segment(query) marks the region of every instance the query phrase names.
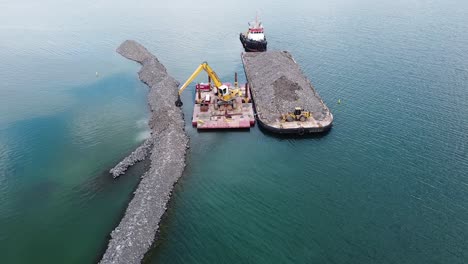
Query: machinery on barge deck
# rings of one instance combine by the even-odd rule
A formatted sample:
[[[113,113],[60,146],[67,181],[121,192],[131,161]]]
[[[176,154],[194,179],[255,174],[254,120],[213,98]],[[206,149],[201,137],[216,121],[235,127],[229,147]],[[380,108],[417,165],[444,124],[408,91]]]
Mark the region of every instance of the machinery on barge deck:
[[[177,102],[176,100],[175,105],[180,108],[183,104],[180,98],[181,94],[198,75],[204,70],[208,76],[208,83],[199,83],[196,85],[195,102],[192,121],[192,125],[198,129],[224,129],[249,128],[254,125],[255,121],[252,103],[248,87],[248,85],[239,86],[237,80],[237,72],[235,75],[234,87],[229,83],[222,83],[220,79],[207,62],[202,62],[181,87],[179,88]]]
[[[308,120],[311,116],[311,114],[309,111],[305,111],[303,108],[299,107],[295,107],[294,112],[290,112],[286,114],[281,115],[281,122],[290,122],[297,121],[304,122]]]

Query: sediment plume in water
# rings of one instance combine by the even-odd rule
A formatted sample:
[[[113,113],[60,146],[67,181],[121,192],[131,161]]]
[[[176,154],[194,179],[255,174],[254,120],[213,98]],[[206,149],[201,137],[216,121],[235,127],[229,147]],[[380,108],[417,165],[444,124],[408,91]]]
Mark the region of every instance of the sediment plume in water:
[[[143,176],[125,213],[120,223],[112,232],[108,247],[100,263],[140,263],[155,238],[159,225],[160,220],[166,210],[166,206],[170,198],[172,188],[182,174],[185,166],[185,156],[188,145],[188,138],[184,130],[183,112],[173,104],[177,98],[177,94],[179,83],[167,73],[166,68],[144,47],[135,41],[127,40],[118,47],[117,52],[127,58],[140,63],[142,67],[138,74],[141,81],[147,84],[149,88],[148,101],[151,113],[149,124],[151,131],[151,136],[136,150],[110,171],[115,177],[124,173],[128,167],[139,161],[145,159],[150,153],[150,168]]]

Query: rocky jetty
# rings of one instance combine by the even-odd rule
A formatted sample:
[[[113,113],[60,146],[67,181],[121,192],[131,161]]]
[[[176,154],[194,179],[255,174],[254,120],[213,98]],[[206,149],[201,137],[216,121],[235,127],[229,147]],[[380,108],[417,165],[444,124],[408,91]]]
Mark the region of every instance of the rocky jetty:
[[[138,162],[145,160],[149,153],[150,153],[151,149],[153,146],[153,139],[152,137],[148,139],[134,151],[120,162],[113,168],[109,171],[113,176],[115,178],[116,178],[125,173],[128,168]]]
[[[127,40],[121,44],[117,51],[121,55],[142,65],[139,75],[140,80],[149,85],[148,101],[151,113],[149,124],[152,132],[151,137],[138,149],[116,166],[112,171],[113,175],[120,175],[131,165],[140,160],[144,159],[150,153],[151,164],[149,169],[143,176],[121,222],[112,232],[108,247],[100,263],[104,264],[111,263],[140,263],[155,238],[159,225],[160,220],[166,209],[166,205],[169,200],[173,186],[182,174],[185,166],[185,156],[188,143],[188,138],[184,130],[183,115],[181,109],[175,107],[174,103],[177,98],[178,82],[168,74],[165,67],[145,48],[135,41]]]

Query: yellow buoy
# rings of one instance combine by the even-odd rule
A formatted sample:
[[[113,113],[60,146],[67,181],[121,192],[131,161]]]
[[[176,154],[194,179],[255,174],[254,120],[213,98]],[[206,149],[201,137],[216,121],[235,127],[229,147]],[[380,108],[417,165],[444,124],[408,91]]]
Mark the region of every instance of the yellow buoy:
[[[341,104],[341,99],[338,99],[338,104]]]

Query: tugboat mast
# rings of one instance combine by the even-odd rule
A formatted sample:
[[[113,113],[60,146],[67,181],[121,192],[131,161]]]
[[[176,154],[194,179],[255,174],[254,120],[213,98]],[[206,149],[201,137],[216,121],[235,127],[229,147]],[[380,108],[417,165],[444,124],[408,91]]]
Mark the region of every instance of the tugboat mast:
[[[259,28],[261,27],[261,23],[258,18],[258,11],[256,11],[255,23],[254,28]]]

